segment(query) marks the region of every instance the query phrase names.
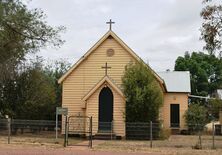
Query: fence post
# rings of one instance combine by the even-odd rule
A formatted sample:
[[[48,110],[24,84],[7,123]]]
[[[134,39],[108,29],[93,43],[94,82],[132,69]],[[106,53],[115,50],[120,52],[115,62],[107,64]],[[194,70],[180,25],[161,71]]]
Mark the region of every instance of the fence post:
[[[215,129],[214,120],[212,123],[212,149],[215,149]]]
[[[92,115],[90,118],[90,148],[92,148]]]
[[[150,121],[150,148],[152,148],[152,141],[153,137],[152,130],[152,121]]]
[[[112,140],[113,128],[113,119],[111,122],[111,140]]]
[[[56,141],[57,143],[58,135],[58,115],[56,111]]]
[[[68,133],[67,125],[68,127],[68,123],[67,114],[65,117],[65,132],[64,143],[64,147],[68,146],[67,145]]]
[[[10,144],[11,134],[11,118],[8,118],[8,131],[9,129],[8,138],[8,144]]]
[[[10,144],[11,132],[11,117],[10,119],[8,115],[6,115],[7,121],[8,135],[8,144]]]

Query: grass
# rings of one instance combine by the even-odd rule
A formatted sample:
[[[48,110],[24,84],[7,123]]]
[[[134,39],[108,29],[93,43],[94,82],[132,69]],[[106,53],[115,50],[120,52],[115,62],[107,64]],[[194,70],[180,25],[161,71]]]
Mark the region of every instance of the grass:
[[[152,153],[159,153],[168,155],[201,155],[205,154],[214,155],[221,155],[222,153],[222,137],[217,136],[215,139],[215,144],[217,149],[213,150],[211,149],[212,145],[212,137],[210,136],[203,136],[202,139],[202,143],[203,149],[201,150],[196,150],[192,148],[196,145],[198,141],[198,137],[196,136],[189,136],[173,135],[175,136],[170,136],[170,138],[166,140],[157,140],[153,141],[153,148],[150,148],[150,141],[132,141],[128,140],[116,141],[117,140],[111,141],[107,141],[94,147],[94,150],[100,151],[104,151],[125,152],[131,152]]]
[[[41,146],[53,148],[62,148],[64,144],[64,138],[61,136],[60,135],[56,141],[55,136],[56,135],[38,135],[26,134],[24,135],[12,135],[10,139],[10,144],[14,145],[31,146],[37,146],[35,147]],[[8,136],[0,136],[0,146],[4,147],[4,145],[8,143]],[[75,144],[81,142],[82,140],[74,138],[69,138],[69,144]]]
[[[198,136],[192,136],[172,135],[168,139],[164,140],[153,140],[153,148],[150,148],[150,141],[143,141],[121,140],[104,141],[99,141],[99,143],[95,141],[93,149],[95,151],[123,152],[151,153],[157,153],[167,155],[222,155],[222,136],[215,136],[215,143],[216,149],[212,150],[212,136],[208,135],[202,136],[202,150],[197,150],[192,148],[198,143]],[[24,135],[13,135],[11,138],[11,143],[9,146],[7,143],[7,136],[0,136],[0,148],[14,148],[12,147],[19,148],[17,147],[24,148],[29,147],[34,148],[32,147],[40,148],[44,147],[45,148],[58,149],[63,148],[64,138],[60,136],[57,141],[54,134],[34,134],[36,135],[30,134],[26,134]],[[78,143],[83,141],[82,140],[70,137],[69,140],[69,144],[73,145]]]

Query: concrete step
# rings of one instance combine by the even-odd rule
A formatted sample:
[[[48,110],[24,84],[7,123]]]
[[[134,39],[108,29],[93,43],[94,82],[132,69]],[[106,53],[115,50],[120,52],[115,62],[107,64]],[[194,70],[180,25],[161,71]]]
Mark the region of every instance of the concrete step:
[[[176,128],[172,128],[171,131],[172,136],[173,135],[177,135],[180,134],[180,129]]]
[[[112,134],[110,133],[104,132],[106,133],[98,133],[94,135],[94,139],[101,140],[110,140],[113,139],[111,140],[116,139],[116,135],[113,133]]]

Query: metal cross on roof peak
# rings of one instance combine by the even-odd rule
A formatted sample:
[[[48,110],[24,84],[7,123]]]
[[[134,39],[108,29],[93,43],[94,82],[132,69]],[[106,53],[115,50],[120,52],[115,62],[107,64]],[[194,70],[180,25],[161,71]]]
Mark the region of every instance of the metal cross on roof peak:
[[[109,30],[112,30],[112,24],[114,24],[116,23],[112,21],[112,20],[111,18],[109,22],[106,22],[106,24],[109,24]]]

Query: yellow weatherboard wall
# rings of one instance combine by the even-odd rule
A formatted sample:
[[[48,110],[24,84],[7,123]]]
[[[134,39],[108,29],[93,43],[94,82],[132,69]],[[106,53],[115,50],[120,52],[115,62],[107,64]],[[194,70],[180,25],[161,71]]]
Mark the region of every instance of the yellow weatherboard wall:
[[[179,104],[180,106],[180,129],[185,129],[185,121],[184,116],[185,112],[188,108],[188,94],[186,93],[165,93],[164,96],[164,102],[162,110],[163,110],[162,113],[163,126],[166,128],[170,128],[170,104]]]
[[[141,59],[124,43],[120,39],[114,32],[108,31],[77,63],[64,75],[59,79],[59,83],[62,83],[62,106],[68,108],[68,116],[74,115],[93,116],[93,134],[96,134],[98,131],[98,125],[99,93],[103,87],[108,87],[112,90],[114,100],[113,105],[113,121],[114,125],[113,130],[116,135],[124,137],[125,135],[125,119],[124,115],[125,111],[125,99],[121,89],[122,79],[125,70],[125,66],[129,64],[129,63],[141,61]],[[161,114],[160,119],[163,120],[163,124],[165,128],[170,128],[170,114],[169,107],[171,103],[176,103],[180,104],[180,123],[182,128],[184,128],[184,120],[183,116],[184,112],[187,108],[188,98],[187,93],[166,93],[166,87],[163,80],[148,66],[148,70],[150,68],[154,75],[161,86],[164,93],[164,102],[163,106],[161,110]],[[112,68],[107,69],[107,77],[105,74],[105,68],[104,70],[105,63]],[[107,49],[109,51],[107,54]]]
[[[88,98],[87,101],[82,100],[87,93],[104,77],[105,73],[105,69],[101,68],[107,61],[107,65],[112,68],[107,70],[108,74],[112,79],[118,87],[121,87],[121,79],[123,75],[125,70],[125,66],[129,63],[136,60],[118,43],[118,42],[111,37],[109,37],[100,44],[90,55],[75,68],[63,82],[63,87],[62,106],[69,108],[69,115],[82,115],[93,116],[93,133],[95,134],[98,129],[98,95],[102,87],[95,91],[93,95]],[[125,102],[123,98],[115,91],[110,87],[113,93],[114,97],[114,102],[113,106],[114,110],[113,118],[115,124],[118,124],[122,127],[114,126],[114,130],[118,135],[123,136],[125,135],[124,117],[125,107]],[[106,51],[111,48],[114,50],[114,55],[111,57],[107,56]],[[86,108],[82,105],[86,103]]]

